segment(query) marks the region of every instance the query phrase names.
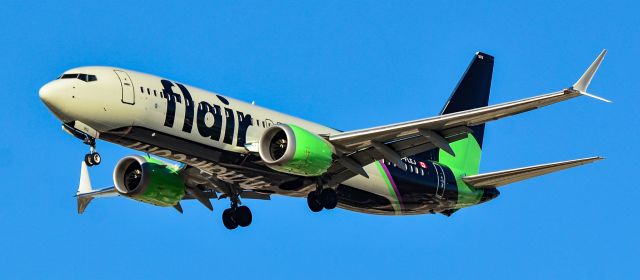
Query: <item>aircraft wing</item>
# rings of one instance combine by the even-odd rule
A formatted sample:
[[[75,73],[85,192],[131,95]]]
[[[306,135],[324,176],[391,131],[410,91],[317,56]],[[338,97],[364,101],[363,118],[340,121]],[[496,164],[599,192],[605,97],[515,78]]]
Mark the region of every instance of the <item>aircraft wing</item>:
[[[337,184],[358,174],[363,176],[368,177],[362,167],[377,160],[384,159],[396,163],[402,168],[401,158],[438,148],[453,154],[449,143],[465,138],[473,126],[536,109],[583,95],[610,102],[607,100],[585,92],[597,69],[601,63],[606,51],[605,49],[596,59],[574,85],[564,90],[510,102],[451,113],[423,119],[328,135],[327,139],[336,147],[339,164],[331,167],[326,174],[329,184]]]
[[[241,198],[248,199],[270,200],[270,195],[249,190],[238,189],[229,184],[217,179],[212,174],[198,168],[190,166],[184,166],[179,172],[180,176],[185,180],[185,194],[183,200],[196,199],[207,208],[213,212],[213,206],[209,200],[213,198],[218,198],[217,193],[223,193],[223,197],[227,197],[228,193],[237,193]],[[98,189],[93,189],[86,163],[82,160],[79,186],[75,197],[77,198],[77,210],[78,214],[83,214],[85,210],[94,198],[121,196],[114,186]],[[173,206],[181,213],[184,211],[179,203]]]
[[[591,157],[580,159],[539,165],[502,171],[494,172],[463,177],[464,182],[475,188],[493,188],[535,177],[562,170],[594,162],[604,158],[598,157]]]

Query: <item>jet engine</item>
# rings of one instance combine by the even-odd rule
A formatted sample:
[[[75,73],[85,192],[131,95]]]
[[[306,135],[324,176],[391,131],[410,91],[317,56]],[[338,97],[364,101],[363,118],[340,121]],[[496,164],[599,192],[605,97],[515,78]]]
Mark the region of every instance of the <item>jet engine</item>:
[[[259,153],[262,160],[269,167],[277,171],[302,176],[318,176],[326,172],[333,162],[333,158],[334,150],[333,145],[321,137],[304,129],[294,125],[284,124],[278,124],[267,129],[260,138],[259,147]]]
[[[114,170],[113,177],[115,187],[118,193],[124,196],[143,202],[159,206],[174,206],[182,199],[185,194],[185,186],[183,180],[177,172],[176,168],[172,167],[161,161],[153,158],[134,155],[122,158],[116,165]]]

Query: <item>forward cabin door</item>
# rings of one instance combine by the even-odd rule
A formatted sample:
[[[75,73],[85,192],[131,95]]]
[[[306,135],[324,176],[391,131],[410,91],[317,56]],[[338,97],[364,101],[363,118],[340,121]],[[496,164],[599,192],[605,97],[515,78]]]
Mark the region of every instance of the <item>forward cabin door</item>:
[[[119,70],[114,70],[114,71],[118,77],[121,83],[122,91],[122,97],[121,101],[126,104],[131,104],[132,106],[135,102],[134,86],[129,76],[126,72]]]

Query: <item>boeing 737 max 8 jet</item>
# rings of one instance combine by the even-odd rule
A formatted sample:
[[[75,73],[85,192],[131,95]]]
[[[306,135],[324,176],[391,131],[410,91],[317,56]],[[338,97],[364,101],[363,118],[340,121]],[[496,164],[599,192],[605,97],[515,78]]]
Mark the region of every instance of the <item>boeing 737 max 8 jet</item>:
[[[81,165],[80,184],[77,193],[78,213],[82,214],[92,199],[99,197],[120,196],[159,206],[173,207],[182,213],[181,200],[195,199],[212,211],[211,198],[228,198],[231,206],[222,212],[223,224],[229,229],[248,226],[252,220],[251,210],[244,204],[251,199],[270,199],[271,195],[305,197],[311,212],[338,207],[364,213],[388,215],[403,215],[439,213],[449,216],[459,209],[488,201],[500,195],[497,188],[507,184],[599,160],[594,157],[481,174],[479,170],[485,123],[584,95],[608,101],[585,92],[605,54],[604,50],[574,85],[560,91],[502,104],[488,105],[494,58],[488,54],[476,53],[466,71],[438,116],[400,123],[351,131],[341,131],[221,95],[148,74],[112,67],[82,67],[69,70],[40,89],[40,98],[62,124],[64,130],[87,144],[91,148]],[[87,167],[102,162],[95,145],[98,139],[133,149],[145,154],[124,157],[114,167],[112,187],[94,190],[91,185]],[[181,163],[176,165],[163,162],[159,157]]]

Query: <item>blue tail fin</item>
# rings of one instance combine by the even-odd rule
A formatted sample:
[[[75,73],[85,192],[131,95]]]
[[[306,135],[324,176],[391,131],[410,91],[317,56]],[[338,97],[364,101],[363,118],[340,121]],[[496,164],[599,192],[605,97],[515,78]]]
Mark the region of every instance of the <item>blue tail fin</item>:
[[[488,106],[494,61],[494,56],[479,52],[474,55],[474,57],[446,103],[440,113],[442,115]],[[470,127],[473,131],[466,137],[450,144],[456,156],[452,156],[445,152],[438,149],[437,148],[415,156],[424,159],[445,162],[452,167],[461,170],[468,174],[473,174],[478,172],[484,133],[485,124]]]
[[[441,115],[487,106],[489,98],[491,85],[494,62],[494,57],[485,53],[477,52],[458,84],[441,111]],[[473,135],[481,147],[483,142],[484,130],[485,125],[481,124],[470,128],[474,131]]]

